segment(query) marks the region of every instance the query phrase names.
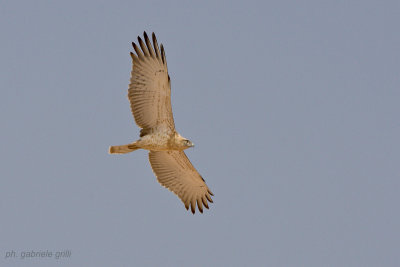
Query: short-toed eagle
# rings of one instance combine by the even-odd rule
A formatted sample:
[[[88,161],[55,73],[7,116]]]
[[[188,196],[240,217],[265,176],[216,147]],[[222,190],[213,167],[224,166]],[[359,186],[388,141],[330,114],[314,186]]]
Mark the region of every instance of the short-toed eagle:
[[[208,210],[208,202],[213,202],[211,198],[212,193],[201,176],[190,162],[183,150],[194,146],[192,142],[182,136],[176,131],[171,106],[171,97],[170,78],[168,74],[165,52],[162,43],[159,49],[155,33],[152,34],[153,46],[144,31],[144,41],[138,36],[139,48],[134,42],[132,44],[136,54],[131,52],[132,62],[132,68],[128,96],[132,112],[136,123],[140,128],[140,139],[130,144],[110,147],[109,154],[124,154],[139,149],[149,150],[149,161],[159,183],[173,192],[181,199],[187,209],[191,208],[192,213],[195,213],[196,205],[202,214],[204,205]]]

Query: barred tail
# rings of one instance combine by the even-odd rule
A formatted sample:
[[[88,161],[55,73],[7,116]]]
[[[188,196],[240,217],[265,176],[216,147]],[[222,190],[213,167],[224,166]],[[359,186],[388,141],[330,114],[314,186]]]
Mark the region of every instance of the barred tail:
[[[140,148],[134,143],[125,145],[117,146],[110,146],[109,149],[109,154],[123,154],[131,152],[136,150]]]

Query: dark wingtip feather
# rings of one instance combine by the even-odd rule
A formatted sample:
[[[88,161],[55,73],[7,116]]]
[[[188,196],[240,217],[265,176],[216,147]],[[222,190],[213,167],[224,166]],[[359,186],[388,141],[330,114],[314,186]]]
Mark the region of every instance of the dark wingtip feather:
[[[133,61],[136,62],[138,59],[136,55],[132,52],[130,52],[130,55]]]
[[[191,205],[191,210],[193,214],[195,213],[196,205],[193,201],[192,201],[190,205]]]
[[[141,48],[143,52],[146,57],[149,56],[149,53],[146,46],[143,41],[140,37],[139,35],[138,37],[138,41]]]
[[[202,203],[201,199],[197,199],[197,206],[201,214],[202,212],[203,214],[203,210]]]
[[[155,34],[153,31],[152,36],[153,44],[155,51],[156,57],[159,58],[160,56],[160,55],[157,39]]]
[[[139,49],[135,42],[132,42],[132,45],[136,52],[137,52],[138,48]]]
[[[145,40],[145,41],[149,39],[147,33],[145,31],[143,35]]]
[[[204,206],[208,209],[209,209],[209,207],[207,201],[203,198],[202,197],[202,202]]]
[[[133,42],[132,41],[132,45],[137,55],[140,59],[144,59],[144,57],[138,46]]]
[[[151,57],[155,57],[155,54],[152,46],[148,36],[146,32],[144,32],[144,37],[147,48],[149,53],[150,53]]]
[[[161,50],[161,55],[162,61],[165,65],[165,51],[162,43],[160,46]]]

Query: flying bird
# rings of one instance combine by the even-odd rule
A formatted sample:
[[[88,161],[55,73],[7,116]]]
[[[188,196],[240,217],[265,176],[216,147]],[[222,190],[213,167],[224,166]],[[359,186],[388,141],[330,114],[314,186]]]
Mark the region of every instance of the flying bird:
[[[191,141],[183,137],[176,131],[171,104],[171,84],[168,72],[165,51],[163,45],[159,47],[155,34],[152,34],[153,45],[145,31],[144,33],[144,41],[138,36],[138,45],[131,43],[136,53],[130,53],[132,60],[132,68],[128,94],[131,110],[136,123],[140,128],[140,138],[135,142],[125,145],[109,147],[109,154],[125,154],[140,149],[149,150],[149,160],[153,171],[159,183],[173,192],[181,199],[187,209],[191,208],[193,215],[197,207],[202,214],[204,207],[209,208],[208,202],[212,203],[212,193],[201,176],[191,163],[183,150],[195,146]]]

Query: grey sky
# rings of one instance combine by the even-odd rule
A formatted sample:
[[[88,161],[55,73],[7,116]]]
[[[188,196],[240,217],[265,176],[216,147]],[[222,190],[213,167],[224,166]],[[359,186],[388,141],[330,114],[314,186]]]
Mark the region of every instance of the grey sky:
[[[0,6],[0,26],[1,38],[0,61],[1,184],[0,189],[0,266],[399,266],[400,137],[400,1],[392,1],[205,1],[195,3],[187,1],[3,1]],[[177,130],[197,145],[186,153],[214,193],[214,204],[203,214],[192,215],[175,195],[159,185],[151,170],[145,150],[119,156],[107,154],[108,146],[127,143],[136,139],[139,132],[132,118],[126,96],[131,65],[129,53],[132,49],[129,44],[145,31],[156,33],[159,43],[164,43],[172,85],[172,103]],[[20,259],[20,252],[71,250],[71,258],[42,258]],[[11,251],[16,251],[16,258],[4,256]]]

